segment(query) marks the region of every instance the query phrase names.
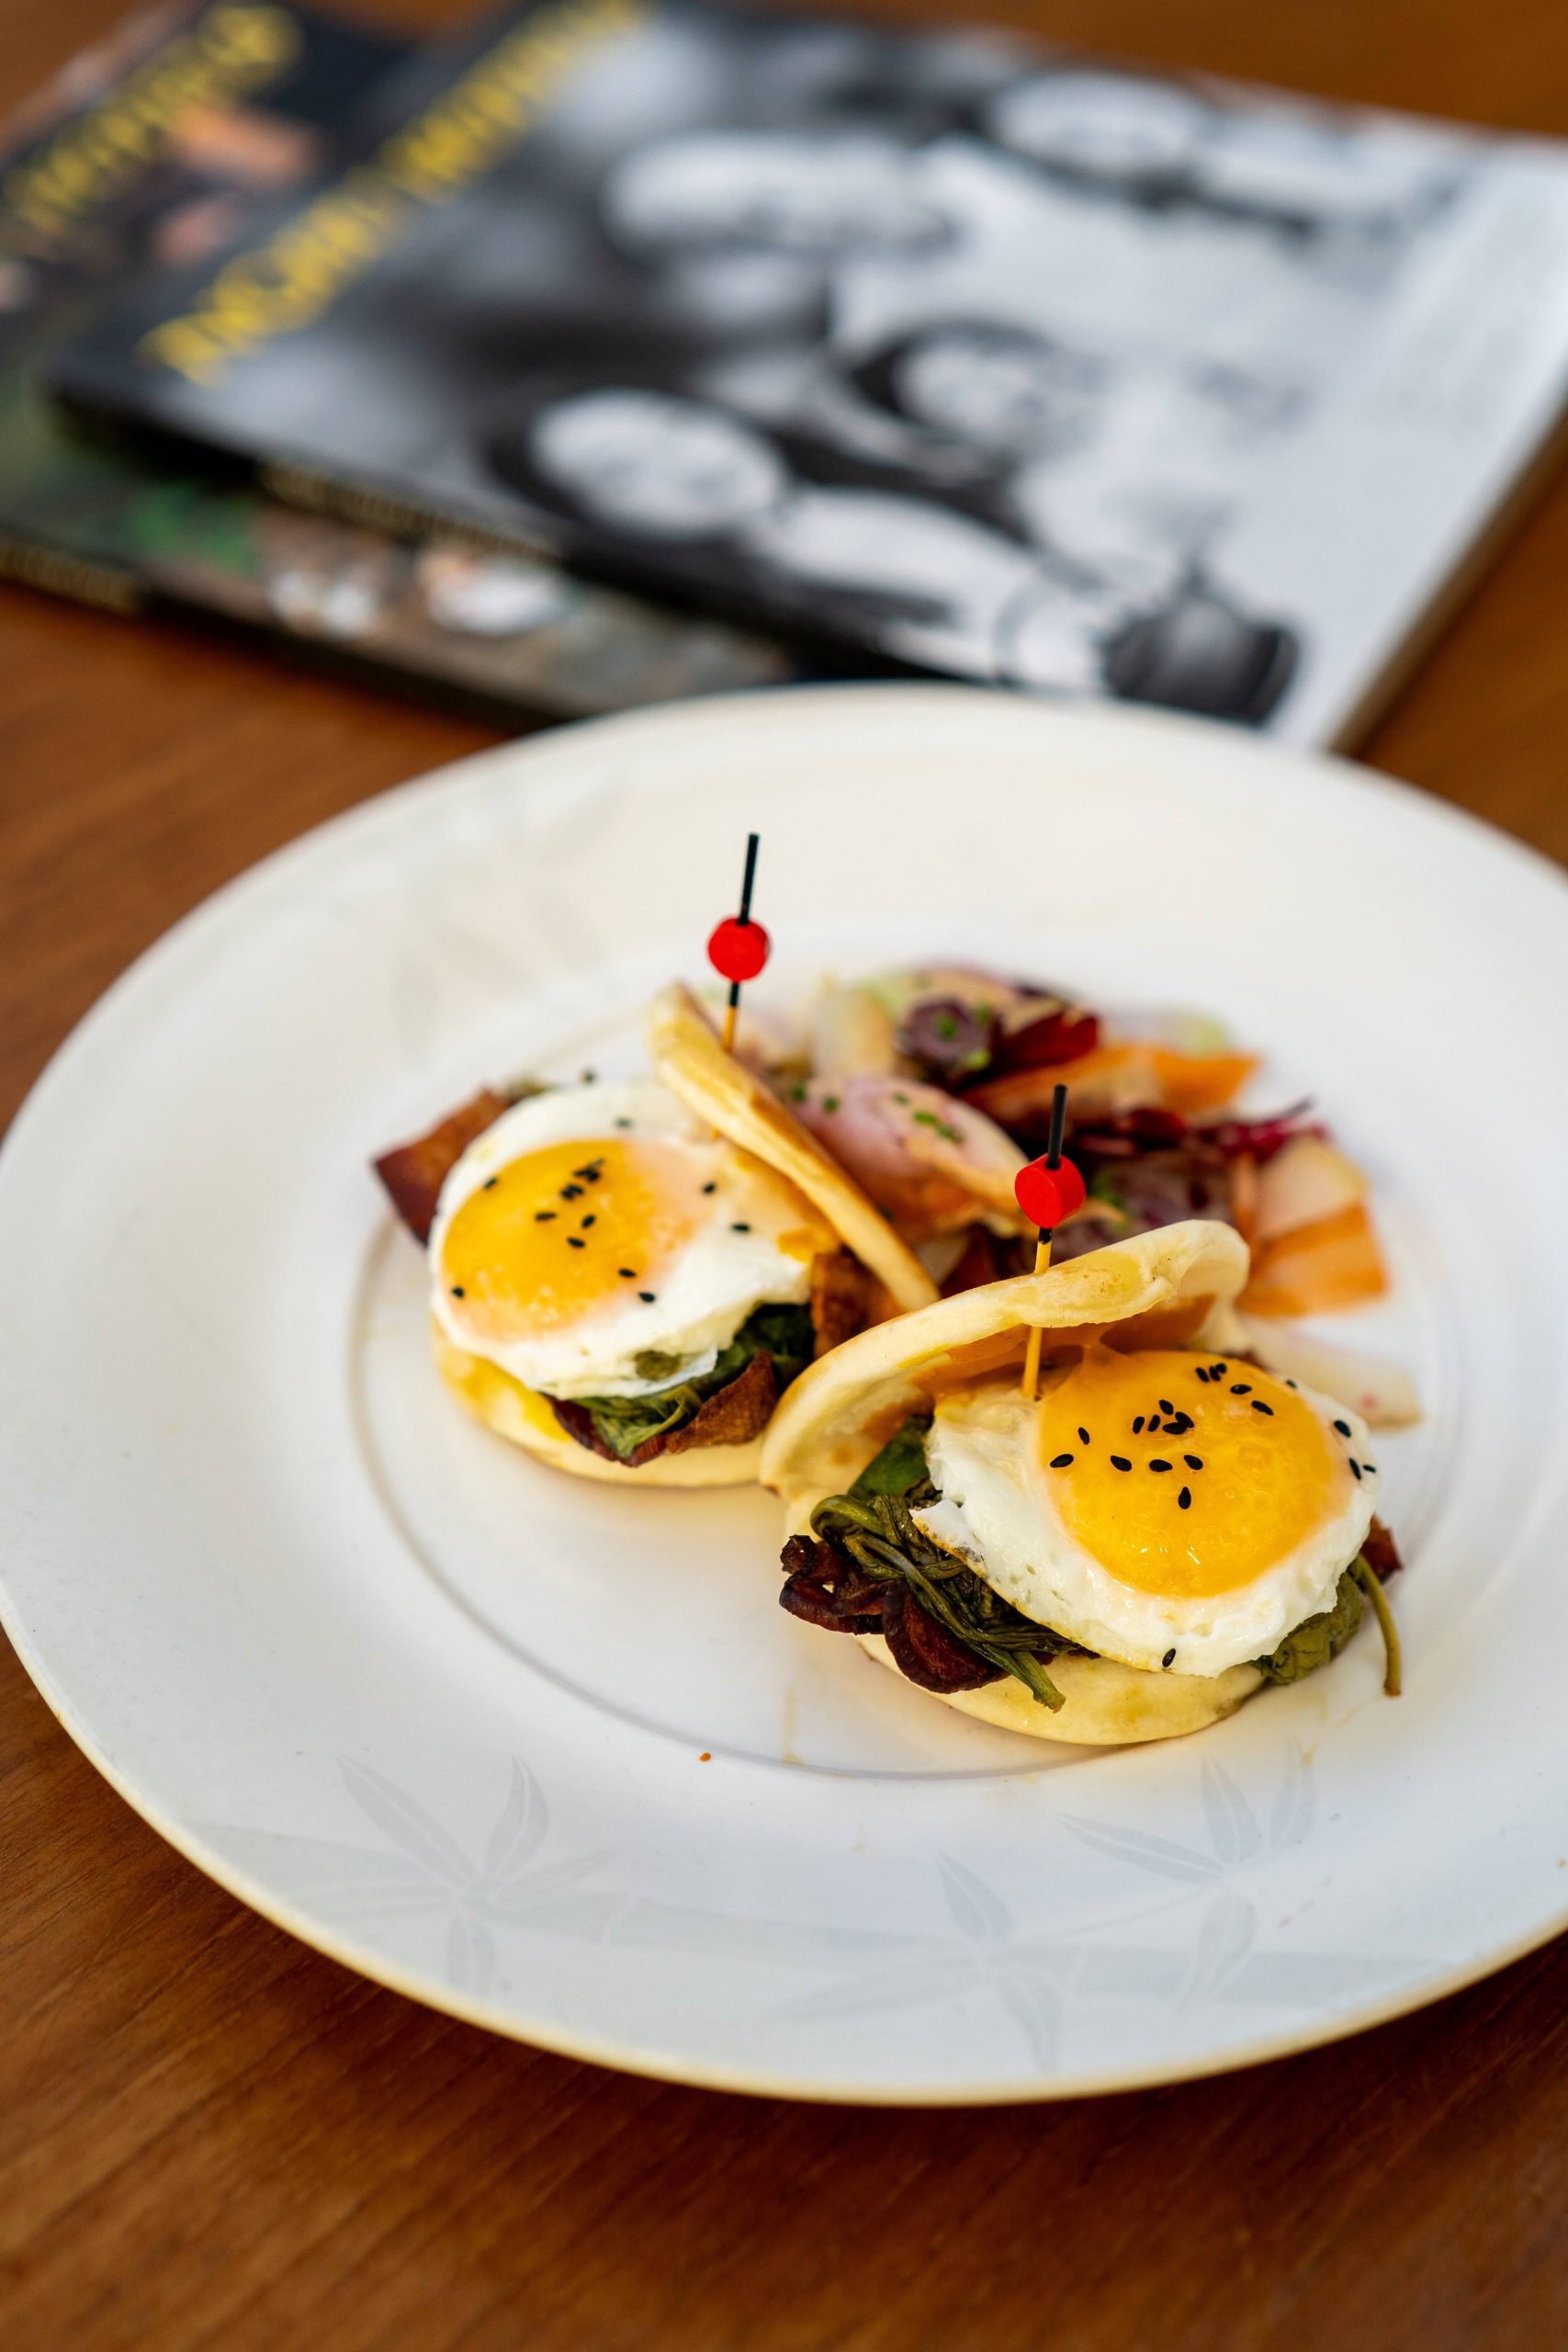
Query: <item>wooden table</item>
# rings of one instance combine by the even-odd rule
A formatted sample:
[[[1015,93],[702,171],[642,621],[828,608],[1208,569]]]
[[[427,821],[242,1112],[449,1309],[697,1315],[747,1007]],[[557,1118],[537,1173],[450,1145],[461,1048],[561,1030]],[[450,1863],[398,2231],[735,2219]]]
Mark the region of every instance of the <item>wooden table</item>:
[[[436,2352],[527,2346],[530,2352],[818,2352],[831,2346],[998,2352],[1050,2342],[1070,2352],[1552,2346],[1568,2324],[1568,1945],[1550,1947],[1460,1997],[1334,2049],[1198,2086],[1031,2110],[883,2114],[755,2102],[626,2079],[488,2038],[362,1982],[246,1913],[159,1841],[77,1755],[7,1652],[0,1668],[0,2336],[18,2352],[209,2346]],[[0,594],[0,1121],[79,1015],[130,957],[215,886],[307,825],[488,739],[483,731],[175,629],[98,617],[13,593]],[[1568,132],[1568,29],[1558,0],[1314,0],[1282,8],[1229,0],[1012,0],[1015,20],[1118,51],[1528,129]],[[1568,856],[1568,482],[1558,482],[1364,749],[1368,759]],[[0,96],[6,105],[118,14],[119,0],[6,0]]]

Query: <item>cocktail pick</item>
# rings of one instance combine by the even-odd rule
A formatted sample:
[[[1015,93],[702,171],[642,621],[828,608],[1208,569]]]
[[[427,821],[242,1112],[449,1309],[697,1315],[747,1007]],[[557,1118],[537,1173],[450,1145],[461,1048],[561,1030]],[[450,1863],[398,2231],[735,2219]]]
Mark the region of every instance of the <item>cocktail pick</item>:
[[[771,944],[767,931],[750,915],[760,836],[750,832],[748,839],[739,915],[724,918],[713,931],[706,945],[710,964],[729,985],[723,1036],[725,1050],[733,1050],[742,983],[759,976],[767,962]]]
[[[1039,1228],[1034,1272],[1046,1271],[1051,1262],[1054,1228],[1077,1209],[1086,1198],[1086,1185],[1077,1167],[1062,1152],[1068,1089],[1060,1083],[1055,1087],[1046,1153],[1020,1170],[1015,1179],[1015,1197],[1021,1209]],[[1030,1328],[1021,1387],[1022,1396],[1032,1402],[1037,1393],[1043,1333],[1040,1325]]]

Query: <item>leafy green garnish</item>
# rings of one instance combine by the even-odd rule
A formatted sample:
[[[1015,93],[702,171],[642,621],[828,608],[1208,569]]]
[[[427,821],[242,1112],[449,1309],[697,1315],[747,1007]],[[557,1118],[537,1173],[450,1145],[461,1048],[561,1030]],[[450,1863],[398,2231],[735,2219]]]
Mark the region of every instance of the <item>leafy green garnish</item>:
[[[675,1431],[694,1419],[705,1402],[740,1376],[757,1354],[766,1352],[773,1357],[775,1384],[781,1394],[812,1358],[816,1339],[808,1307],[801,1306],[770,1305],[756,1308],[706,1373],[632,1396],[575,1399],[590,1413],[596,1434],[624,1461],[652,1437]],[[658,1380],[682,1360],[649,1351],[635,1358],[638,1377]]]
[[[1378,1621],[1384,1645],[1385,1658],[1384,1692],[1392,1697],[1400,1695],[1402,1689],[1402,1653],[1396,1624],[1382,1590],[1382,1581],[1364,1555],[1359,1554],[1348,1571],[1371,1604]]]
[[[1101,1201],[1118,1210],[1125,1212],[1125,1201],[1118,1175],[1110,1169],[1101,1169],[1095,1173],[1088,1187],[1088,1196]]]
[[[858,1498],[885,1495],[908,1496],[914,1489],[925,1486],[933,1499],[936,1490],[931,1485],[924,1445],[930,1424],[921,1416],[910,1416],[854,1481],[849,1494]]]
[[[926,1423],[911,1416],[844,1495],[827,1498],[812,1512],[812,1531],[869,1576],[883,1584],[902,1580],[927,1612],[983,1662],[1021,1680],[1039,1702],[1055,1711],[1066,1702],[1037,1656],[1074,1653],[1078,1645],[1023,1615],[993,1589],[980,1575],[932,1541],[915,1521],[912,1510],[937,1498],[925,1459]]]
[[[1363,1592],[1353,1568],[1346,1570],[1339,1579],[1335,1601],[1329,1609],[1308,1618],[1288,1634],[1272,1653],[1253,1662],[1271,1683],[1291,1684],[1329,1664],[1349,1642],[1362,1623]]]

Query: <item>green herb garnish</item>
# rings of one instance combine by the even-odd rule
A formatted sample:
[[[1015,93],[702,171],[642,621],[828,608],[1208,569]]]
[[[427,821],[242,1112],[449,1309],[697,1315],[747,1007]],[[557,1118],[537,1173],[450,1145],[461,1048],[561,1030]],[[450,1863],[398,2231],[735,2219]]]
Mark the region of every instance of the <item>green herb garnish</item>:
[[[912,1112],[912,1123],[925,1125],[932,1128],[943,1138],[956,1144],[962,1141],[961,1131],[929,1109],[919,1108]]]
[[[1402,1686],[1402,1657],[1396,1626],[1376,1573],[1359,1554],[1340,1577],[1332,1607],[1309,1618],[1287,1634],[1273,1653],[1253,1662],[1270,1682],[1294,1683],[1331,1662],[1351,1640],[1362,1623],[1365,1600],[1370,1600],[1382,1635],[1385,1652],[1384,1692],[1397,1697]]]
[[[925,1447],[929,1423],[918,1416],[910,1416],[860,1475],[850,1488],[851,1497],[862,1498],[882,1495],[909,1496],[914,1489],[924,1487],[929,1491],[922,1499],[934,1499],[936,1491],[930,1482]]]
[[[675,1431],[694,1419],[704,1403],[741,1375],[756,1355],[766,1352],[773,1358],[775,1385],[781,1393],[812,1359],[816,1336],[807,1306],[771,1305],[756,1308],[706,1373],[628,1397],[591,1397],[578,1400],[591,1416],[596,1434],[624,1461],[651,1438]],[[675,1370],[682,1359],[648,1350],[635,1359],[638,1377],[658,1380]]]
[[[1308,1618],[1288,1634],[1272,1653],[1253,1662],[1269,1681],[1283,1684],[1296,1682],[1330,1663],[1349,1642],[1360,1626],[1363,1613],[1362,1590],[1353,1569],[1347,1569],[1339,1579],[1333,1606]]]
[[[1038,1657],[1077,1653],[1077,1645],[1015,1610],[977,1573],[931,1540],[913,1519],[913,1510],[938,1498],[924,1457],[927,1423],[911,1416],[844,1495],[825,1498],[812,1513],[812,1531],[869,1576],[883,1584],[902,1580],[930,1615],[984,1663],[1021,1681],[1038,1702],[1055,1712],[1066,1702]]]
[[[1359,1555],[1348,1572],[1371,1602],[1378,1621],[1385,1653],[1384,1692],[1391,1697],[1400,1696],[1402,1689],[1402,1653],[1396,1624],[1384,1595],[1381,1580],[1364,1555]]]

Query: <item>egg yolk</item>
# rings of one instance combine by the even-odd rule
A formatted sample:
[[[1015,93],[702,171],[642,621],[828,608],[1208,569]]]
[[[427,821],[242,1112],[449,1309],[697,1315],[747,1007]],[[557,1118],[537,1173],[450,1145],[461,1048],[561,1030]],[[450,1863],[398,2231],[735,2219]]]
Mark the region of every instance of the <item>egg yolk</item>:
[[[712,1214],[706,1158],[654,1139],[561,1142],[528,1153],[496,1171],[461,1204],[446,1227],[439,1272],[449,1296],[460,1301],[464,1332],[477,1341],[500,1342],[576,1325],[619,1301],[656,1296],[661,1275]]]
[[[1174,1598],[1204,1598],[1243,1587],[1292,1552],[1330,1514],[1346,1473],[1318,1417],[1291,1387],[1249,1364],[1163,1349],[1124,1353],[1095,1346],[1043,1396],[1038,1415],[1040,1461],[1053,1505],[1062,1523],[1111,1577],[1141,1591]]]

